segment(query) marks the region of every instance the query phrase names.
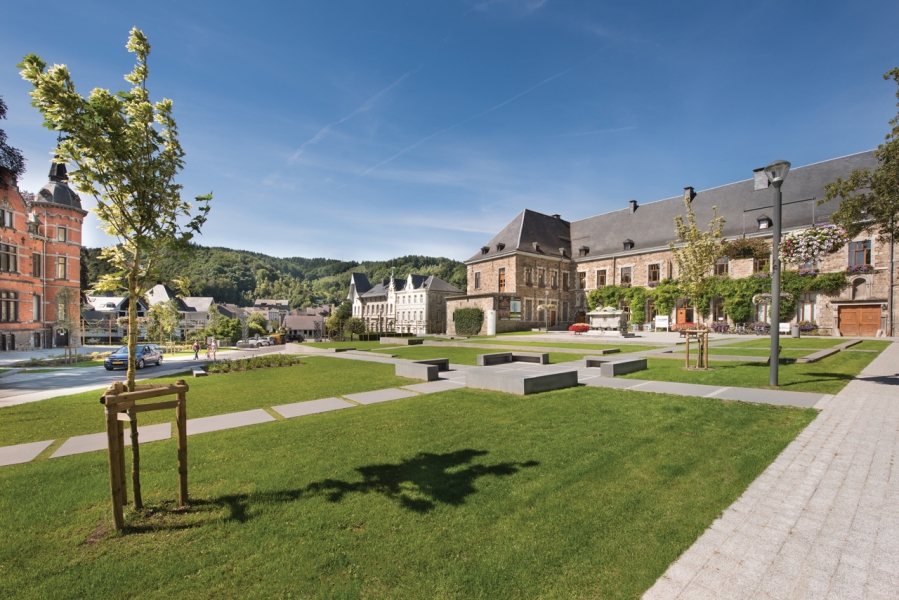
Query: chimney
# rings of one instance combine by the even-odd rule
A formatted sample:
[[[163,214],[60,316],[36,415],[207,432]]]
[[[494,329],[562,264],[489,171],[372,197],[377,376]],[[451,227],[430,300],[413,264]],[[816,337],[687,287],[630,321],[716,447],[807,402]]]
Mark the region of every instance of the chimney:
[[[765,172],[764,168],[753,169],[753,176],[754,186],[753,191],[756,191],[766,189],[769,187],[770,183]]]
[[[560,216],[560,214],[554,214],[550,216],[553,218],[558,219],[562,218]]]
[[[686,186],[684,189],[684,200],[690,203],[695,196],[695,192],[693,186]]]
[[[637,200],[633,199],[629,201],[630,207],[630,213],[635,213],[638,205]]]

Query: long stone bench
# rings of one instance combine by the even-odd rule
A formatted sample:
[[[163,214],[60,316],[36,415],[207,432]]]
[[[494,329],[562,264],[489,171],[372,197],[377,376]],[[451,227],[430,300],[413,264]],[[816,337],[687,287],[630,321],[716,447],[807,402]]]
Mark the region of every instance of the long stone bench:
[[[647,358],[633,358],[631,359],[607,361],[600,364],[601,374],[602,377],[613,377],[647,369]]]
[[[196,367],[192,369],[192,373],[194,377],[199,377],[208,376],[208,373],[201,367]]]
[[[584,356],[584,367],[586,368],[599,367],[603,364],[612,360],[611,358],[603,356]]]
[[[379,338],[379,344],[394,345],[400,346],[403,345],[409,346],[416,345],[422,345],[424,341],[423,339],[402,338],[384,337]]]
[[[475,369],[465,372],[466,385],[471,388],[484,389],[520,395],[526,395],[553,390],[578,386],[578,371],[569,371],[540,374],[532,374],[512,372],[498,372],[494,370],[485,370]]]
[[[396,376],[429,381],[437,381],[439,378],[439,366],[435,364],[425,364],[418,362],[404,362],[395,363],[395,374]]]
[[[445,358],[435,358],[431,359],[424,359],[412,361],[417,363],[429,365],[437,365],[440,372],[449,371],[449,359]]]
[[[505,352],[499,353],[482,354],[477,356],[477,366],[490,366],[514,362],[526,362],[540,364],[549,364],[549,353],[543,353]]]
[[[353,351],[357,350],[355,348],[343,347],[335,347],[333,348],[329,348],[325,349],[325,351],[333,353],[339,353]]]

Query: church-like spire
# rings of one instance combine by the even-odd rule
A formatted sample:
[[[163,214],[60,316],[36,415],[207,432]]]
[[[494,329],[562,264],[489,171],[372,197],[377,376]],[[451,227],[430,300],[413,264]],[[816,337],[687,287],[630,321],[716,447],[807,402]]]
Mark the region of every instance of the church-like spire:
[[[49,176],[50,181],[59,182],[67,182],[67,171],[65,165],[66,164],[53,162],[51,165]]]

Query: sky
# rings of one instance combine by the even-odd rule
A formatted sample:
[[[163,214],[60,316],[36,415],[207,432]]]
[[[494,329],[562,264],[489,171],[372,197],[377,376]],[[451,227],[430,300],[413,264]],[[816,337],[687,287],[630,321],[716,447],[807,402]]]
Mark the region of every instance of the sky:
[[[627,207],[630,198],[644,203],[680,195],[685,185],[700,190],[750,178],[754,169],[780,158],[799,166],[871,149],[881,143],[896,112],[896,86],[881,76],[899,64],[899,3],[894,1],[628,2],[537,0],[486,0],[275,2],[7,2],[0,20],[0,91],[10,110],[0,126],[29,161],[20,188],[35,191],[45,184],[56,135],[45,129],[15,65],[29,52],[69,67],[78,91],[128,89],[123,77],[134,65],[125,45],[131,26],[142,29],[151,43],[149,91],[152,99],[172,98],[187,162],[178,180],[189,198],[213,191],[212,211],[198,243],[282,255],[349,260],[383,260],[412,253],[466,260],[525,208],[574,220]],[[110,244],[92,213],[85,224],[84,245]]]

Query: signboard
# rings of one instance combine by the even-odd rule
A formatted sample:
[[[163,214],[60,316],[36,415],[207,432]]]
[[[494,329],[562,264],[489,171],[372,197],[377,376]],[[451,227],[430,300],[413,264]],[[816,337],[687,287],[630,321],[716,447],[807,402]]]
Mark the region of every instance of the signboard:
[[[779,323],[779,332],[782,333],[787,333],[787,334],[791,333],[791,323],[787,322],[788,323]]]
[[[512,299],[510,302],[510,320],[521,320],[521,307],[522,303],[521,300]]]
[[[669,329],[669,316],[656,316],[654,319],[655,328],[658,330],[663,328],[667,330]]]
[[[508,297],[500,297],[498,300],[498,306],[497,315],[500,320],[521,320],[521,300]]]

